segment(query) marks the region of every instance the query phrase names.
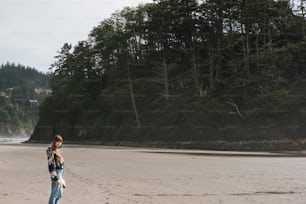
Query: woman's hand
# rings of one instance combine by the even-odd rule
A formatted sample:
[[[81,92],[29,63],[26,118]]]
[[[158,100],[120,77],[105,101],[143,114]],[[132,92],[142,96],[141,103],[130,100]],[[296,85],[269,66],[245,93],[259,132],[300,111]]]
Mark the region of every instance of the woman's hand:
[[[55,181],[56,185],[59,186],[61,184],[60,179],[59,179]]]
[[[63,188],[66,188],[66,184],[64,179],[62,179],[62,184]]]

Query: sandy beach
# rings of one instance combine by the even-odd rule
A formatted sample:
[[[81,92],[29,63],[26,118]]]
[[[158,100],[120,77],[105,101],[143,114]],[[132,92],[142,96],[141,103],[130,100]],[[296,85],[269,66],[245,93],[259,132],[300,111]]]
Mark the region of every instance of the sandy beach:
[[[306,203],[306,157],[299,155],[263,153],[242,153],[153,149],[129,148],[120,148],[89,146],[64,145],[62,151],[66,166],[64,176],[68,187],[65,189],[61,204],[101,204],[124,204],[135,203],[144,204],[148,203],[157,204],[194,204],[218,204],[222,203],[231,204],[261,203],[278,204],[298,204]],[[18,145],[0,145],[0,202],[12,204],[32,204],[47,203],[50,189],[50,183],[45,152],[47,145],[22,144]]]

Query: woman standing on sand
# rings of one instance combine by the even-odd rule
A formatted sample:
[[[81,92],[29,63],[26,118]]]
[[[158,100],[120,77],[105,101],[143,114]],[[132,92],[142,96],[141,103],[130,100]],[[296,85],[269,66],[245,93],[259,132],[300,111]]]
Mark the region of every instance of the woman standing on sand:
[[[59,201],[62,196],[62,193],[63,189],[61,188],[65,188],[65,183],[63,178],[64,168],[64,162],[63,158],[60,153],[59,149],[61,148],[63,142],[63,138],[59,135],[55,135],[50,145],[47,149],[48,166],[51,177],[51,192],[49,200],[49,204],[59,204]]]

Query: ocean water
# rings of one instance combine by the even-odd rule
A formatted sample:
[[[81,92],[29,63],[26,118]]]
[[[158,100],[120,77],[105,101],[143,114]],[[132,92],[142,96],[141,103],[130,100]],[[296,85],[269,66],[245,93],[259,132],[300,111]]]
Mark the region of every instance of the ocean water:
[[[17,137],[19,136],[11,137],[6,137],[0,136],[0,144],[10,144],[21,143],[26,141],[30,138],[28,137]]]

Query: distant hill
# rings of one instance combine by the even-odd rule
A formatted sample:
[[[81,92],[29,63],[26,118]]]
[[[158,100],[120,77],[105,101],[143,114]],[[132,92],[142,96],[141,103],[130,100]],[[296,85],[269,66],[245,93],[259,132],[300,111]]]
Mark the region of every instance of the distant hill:
[[[49,75],[38,71],[36,69],[18,64],[10,63],[0,65],[0,137],[29,136],[31,133],[38,120],[38,111],[39,105],[50,92],[49,87]]]
[[[19,87],[28,86],[30,85],[34,87],[47,88],[49,87],[49,83],[48,80],[49,76],[48,75],[38,71],[35,69],[31,67],[27,67],[23,65],[18,64],[18,65],[13,64],[15,63],[5,63],[7,64],[2,64],[0,67],[0,90],[1,90],[13,87]]]

